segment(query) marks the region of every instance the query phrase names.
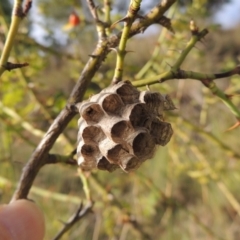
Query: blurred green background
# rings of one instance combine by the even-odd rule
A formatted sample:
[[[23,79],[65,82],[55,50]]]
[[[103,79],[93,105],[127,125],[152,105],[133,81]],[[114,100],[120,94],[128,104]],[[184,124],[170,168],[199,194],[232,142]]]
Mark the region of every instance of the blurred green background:
[[[222,239],[235,240],[240,239],[240,168],[239,127],[231,131],[225,131],[235,123],[236,119],[223,103],[199,82],[190,79],[170,81],[166,83],[153,85],[149,88],[171,96],[177,109],[165,114],[165,119],[173,125],[174,134],[169,144],[158,149],[153,159],[147,161],[134,173],[125,173],[120,170],[111,173],[94,170],[89,178],[91,194],[95,204],[92,212],[75,225],[62,239],[111,240],[151,239],[208,240]],[[31,66],[5,73],[1,79],[0,94],[0,203],[7,203],[14,191],[24,165],[53,120],[65,105],[67,99],[97,41],[97,36],[93,22],[85,1],[69,0],[58,1],[48,0],[38,0],[33,2],[33,7],[29,15],[21,26],[10,60],[14,62],[28,62]],[[191,36],[189,29],[189,20],[194,19],[200,29],[208,28],[210,32],[204,40],[196,45],[183,64],[182,69],[206,73],[227,71],[235,67],[239,61],[240,45],[239,24],[227,30],[214,21],[214,16],[226,4],[231,4],[231,1],[181,0],[168,11],[167,16],[171,18],[174,34],[156,24],[144,33],[129,40],[127,49],[134,52],[126,56],[125,79],[132,80],[146,78],[166,71],[175,61]],[[77,209],[81,201],[85,201],[82,185],[75,167],[60,165],[46,165],[37,176],[29,197],[35,201],[45,213],[46,223],[46,239],[52,239],[62,227],[62,221],[66,221]],[[116,55],[111,52],[93,79],[85,96],[87,98],[108,85],[113,77]],[[67,155],[76,147],[78,115],[69,125],[59,141],[55,145],[51,152]],[[239,76],[233,76],[227,79],[217,80],[217,85],[226,93],[232,95],[232,101],[240,108],[240,85]],[[11,10],[11,1],[0,1],[0,51],[2,50],[10,22]],[[111,22],[124,16],[129,1],[112,1]],[[141,15],[146,13],[159,1],[143,1]],[[74,11],[80,18],[80,23],[74,27],[69,25],[69,16]],[[100,17],[104,18],[104,1],[97,1]],[[113,32],[116,33],[122,28],[120,23]]]

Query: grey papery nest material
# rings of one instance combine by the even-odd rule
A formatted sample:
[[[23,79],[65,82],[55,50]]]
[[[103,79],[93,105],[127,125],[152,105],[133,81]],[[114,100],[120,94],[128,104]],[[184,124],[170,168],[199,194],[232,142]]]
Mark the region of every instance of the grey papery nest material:
[[[164,97],[158,92],[145,91],[139,92],[129,81],[124,81],[109,87],[103,90],[98,94],[93,96],[88,100],[81,103],[79,107],[80,118],[78,122],[79,127],[77,152],[78,164],[84,170],[91,170],[95,168],[103,170],[113,171],[120,167],[126,172],[135,170],[146,160],[153,156],[157,145],[165,146],[171,138],[173,131],[170,123],[164,121],[163,116],[163,111],[176,109],[168,95]]]

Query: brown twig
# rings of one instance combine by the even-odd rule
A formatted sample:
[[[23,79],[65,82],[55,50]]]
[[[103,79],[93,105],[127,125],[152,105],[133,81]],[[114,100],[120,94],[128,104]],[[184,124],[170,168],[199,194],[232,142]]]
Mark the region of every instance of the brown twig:
[[[98,8],[95,4],[93,0],[87,0],[88,5],[91,13],[95,21],[96,27],[96,28],[98,35],[99,41],[106,39],[107,37],[106,29],[109,28],[109,24],[108,22],[104,22],[99,19],[97,9]]]
[[[92,15],[95,20],[98,20],[98,17],[97,8],[93,0],[87,0],[87,3],[89,7],[90,11]]]
[[[32,0],[27,0],[24,6],[23,11],[23,15],[26,16],[31,8],[32,6]]]
[[[70,218],[64,225],[63,227],[59,232],[53,239],[53,240],[57,240],[61,238],[64,234],[65,233],[74,225],[81,219],[89,213],[91,212],[93,206],[93,202],[89,202],[83,209],[83,204],[81,203],[79,207],[75,213]]]
[[[71,154],[67,156],[64,156],[56,154],[48,154],[48,155],[47,159],[46,164],[51,164],[62,163],[70,165],[77,166],[77,160],[73,158],[74,154]]]

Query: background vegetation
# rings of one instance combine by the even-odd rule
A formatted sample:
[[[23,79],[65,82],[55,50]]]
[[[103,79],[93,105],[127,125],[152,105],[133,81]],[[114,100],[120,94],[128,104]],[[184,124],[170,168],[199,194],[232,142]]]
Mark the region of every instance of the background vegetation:
[[[136,172],[125,173],[120,170],[110,173],[97,170],[87,176],[91,197],[94,202],[93,210],[77,223],[64,235],[62,239],[166,239],[205,239],[239,239],[240,209],[240,171],[239,128],[225,131],[236,123],[236,117],[224,103],[199,81],[175,79],[164,83],[151,85],[149,89],[171,95],[177,109],[166,113],[165,117],[173,126],[174,134],[169,144],[158,149],[154,158],[145,162]],[[24,166],[40,140],[58,114],[64,107],[72,89],[98,40],[94,22],[85,1],[65,0],[61,1],[37,0],[28,15],[22,22],[11,53],[10,62],[27,62],[30,66],[6,72],[0,78],[0,203],[7,203],[11,198]],[[200,29],[207,28],[211,32],[194,47],[182,65],[182,69],[206,73],[214,73],[232,70],[238,63],[240,37],[238,33],[239,26],[230,30],[223,30],[220,26],[212,24],[213,15],[220,6],[219,1],[192,0],[194,1],[178,1],[166,14],[173,22],[167,29],[155,24],[142,34],[128,40],[127,50],[134,51],[125,57],[124,79],[134,80],[149,79],[168,70],[175,62],[191,37],[189,23],[192,18]],[[77,167],[64,164],[45,165],[39,173],[29,194],[29,199],[34,199],[44,212],[47,225],[46,239],[52,239],[61,228],[63,224],[78,208],[80,203],[87,204],[82,182],[77,171]],[[109,85],[113,77],[116,59],[116,54],[111,52],[95,75],[85,94],[85,99]],[[50,152],[67,155],[76,147],[78,115],[70,123]],[[217,86],[228,96],[236,107],[240,108],[240,87],[239,74],[216,81]],[[12,4],[7,1],[0,1],[0,51],[3,50],[11,19]],[[111,21],[115,22],[126,14],[129,1],[112,1]],[[144,15],[160,1],[143,1],[140,14]],[[80,23],[73,27],[68,21],[73,11],[80,17]],[[104,8],[106,1],[96,1],[101,19],[105,18]],[[123,28],[121,23],[116,25],[112,33],[117,33]]]

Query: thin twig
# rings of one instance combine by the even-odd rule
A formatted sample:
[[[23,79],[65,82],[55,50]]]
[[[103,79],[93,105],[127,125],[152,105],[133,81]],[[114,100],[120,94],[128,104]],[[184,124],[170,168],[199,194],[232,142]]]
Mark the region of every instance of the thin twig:
[[[59,232],[53,239],[53,240],[57,240],[61,239],[61,238],[65,233],[71,229],[73,225],[74,225],[81,219],[85,216],[92,211],[93,203],[94,202],[89,202],[83,209],[83,204],[81,203],[79,207],[76,212],[76,214],[75,212],[71,218],[65,223],[63,227]]]
[[[24,129],[30,133],[34,136],[39,137],[44,137],[44,133],[45,134],[42,130],[38,129],[32,125],[28,122],[21,118],[23,117],[19,116],[17,112],[16,112],[12,109],[6,106],[0,101],[0,110],[11,119],[13,119],[15,122],[15,126],[17,125]]]
[[[115,69],[113,78],[112,83],[115,84],[121,81],[122,80],[124,63],[124,59],[127,52],[126,50],[126,46],[127,42],[131,29],[131,27],[134,21],[138,15],[137,16],[139,9],[140,11],[141,0],[131,0],[129,6],[127,14],[124,18],[117,22],[124,22],[124,26],[118,48],[116,51],[117,53],[117,57]]]
[[[212,133],[206,130],[195,125],[191,122],[185,118],[181,117],[181,124],[183,124],[187,127],[194,131],[199,133],[217,145],[220,149],[224,149],[226,153],[230,156],[235,158],[236,159],[240,159],[240,154],[238,153],[224,142],[223,142],[219,139]]]
[[[228,189],[224,183],[221,179],[221,176],[212,168],[210,164],[206,159],[205,157],[199,149],[197,145],[193,144],[191,140],[189,140],[189,136],[187,136],[185,132],[184,132],[179,129],[178,131],[178,135],[180,135],[181,139],[187,144],[191,150],[199,160],[205,164],[205,166],[209,171],[209,177],[211,177],[215,184],[217,184],[218,187],[227,199],[234,209],[238,214],[240,217],[240,204],[236,198],[234,196]]]
[[[93,0],[87,0],[87,3],[89,7],[90,11],[92,15],[95,20],[98,20],[98,17],[97,8]]]
[[[77,166],[77,162],[75,158],[74,160],[74,154],[67,155],[67,156],[56,154],[48,154],[48,155],[47,159],[46,164],[54,164],[61,163],[70,165]]]
[[[185,209],[188,214],[194,218],[194,219],[199,225],[209,236],[214,237],[214,238],[219,240],[223,240],[223,238],[214,233],[211,228],[203,223],[195,213],[184,206],[182,204],[180,201],[172,197],[168,197],[162,190],[158,188],[154,182],[149,178],[139,172],[135,175],[142,183],[152,189],[150,190],[153,191],[163,202],[166,207],[172,207],[170,208],[176,207],[181,209]]]
[[[119,214],[122,214],[124,208],[121,202],[115,197],[113,193],[106,190],[102,185],[99,179],[96,178],[96,176],[92,175],[89,177],[89,181],[90,183],[94,188],[101,196],[104,202],[109,202],[118,210]],[[141,236],[141,239],[152,239],[150,235],[146,232],[141,224],[132,217],[130,213],[127,213],[125,217],[127,219],[127,223],[132,227],[137,234]]]
[[[141,79],[148,71],[153,65],[153,64],[157,59],[159,56],[160,49],[162,45],[161,44],[165,37],[166,37],[167,29],[168,28],[162,28],[162,29],[156,43],[156,45],[154,49],[150,58],[145,64],[139,71],[136,75],[135,78],[137,79]],[[176,11],[177,7],[177,4],[174,4],[172,8],[168,10],[167,17],[171,19]],[[159,63],[158,66],[159,68]],[[160,20],[161,22],[161,19]]]
[[[22,20],[23,15],[22,4],[23,0],[15,0],[14,3],[13,10],[12,19],[10,27],[6,40],[5,45],[2,52],[0,60],[0,76],[3,74],[6,69],[6,67],[10,53],[14,43],[15,38],[16,38],[19,26]]]
[[[106,30],[109,26],[109,24],[100,20],[98,16],[97,7],[94,2],[93,0],[87,0],[88,5],[91,13],[95,21],[96,28],[98,35],[99,41],[103,40],[107,38]]]
[[[105,18],[104,20],[106,24],[110,26],[111,24],[111,14],[110,16],[112,2],[109,0],[104,0],[104,8]],[[106,33],[109,37],[110,33],[110,28],[108,28],[110,27],[106,28]]]
[[[32,0],[27,0],[24,6],[23,13],[24,16],[26,16],[31,8],[32,6]]]
[[[86,200],[90,202],[92,201],[91,199],[91,195],[89,186],[88,179],[89,176],[86,175],[90,175],[86,172],[84,172],[79,168],[78,167],[78,172],[79,176],[81,179],[83,185],[83,189],[86,197]]]
[[[238,107],[234,105],[230,97],[226,94],[219,88],[217,86],[213,80],[215,80],[221,78],[227,77],[238,74],[239,76],[240,72],[240,66],[237,66],[233,69],[229,71],[222,73],[209,74],[190,71],[186,71],[178,69],[177,67],[182,61],[182,57],[180,62],[180,60],[179,60],[170,71],[167,71],[159,75],[143,80],[135,81],[134,80],[133,85],[138,87],[142,86],[151,85],[155,83],[160,82],[161,83],[169,80],[178,79],[189,79],[198,80],[202,82],[213,94],[219,97],[230,110],[236,117],[239,122],[240,118],[240,111]]]
[[[39,187],[33,186],[32,187],[30,192],[31,196],[30,197],[31,199],[33,194],[43,198],[46,199],[56,200],[57,201],[69,204],[70,203],[79,205],[79,202],[83,200],[77,196],[65,194],[58,192],[53,191],[51,190],[47,190]],[[11,180],[0,176],[0,181],[1,187],[6,187],[9,189],[15,188],[14,187],[18,184]]]

